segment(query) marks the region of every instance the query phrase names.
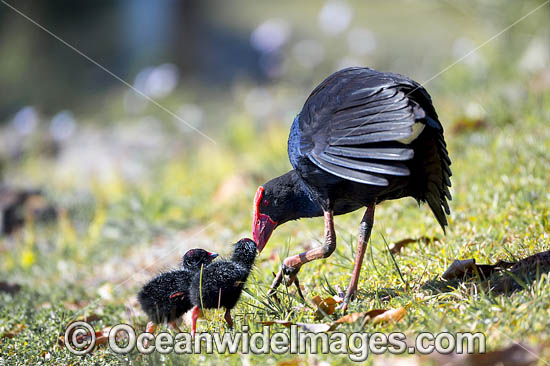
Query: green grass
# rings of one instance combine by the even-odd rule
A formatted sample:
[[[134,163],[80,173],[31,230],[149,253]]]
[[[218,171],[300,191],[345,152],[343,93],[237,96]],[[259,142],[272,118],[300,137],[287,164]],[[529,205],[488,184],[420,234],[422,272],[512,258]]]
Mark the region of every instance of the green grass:
[[[401,331],[412,335],[422,331],[440,332],[481,331],[487,335],[488,349],[498,349],[516,340],[544,346],[550,343],[547,324],[550,313],[549,276],[543,273],[521,291],[506,295],[488,293],[477,279],[447,286],[438,278],[454,259],[475,258],[478,263],[494,263],[501,259],[511,261],[549,249],[548,181],[550,133],[547,127],[549,95],[529,95],[518,104],[513,123],[505,123],[487,116],[488,128],[460,134],[447,133],[449,148],[453,161],[453,201],[448,234],[444,236],[426,207],[420,207],[411,199],[383,203],[377,209],[374,229],[361,276],[358,300],[351,303],[349,312],[407,306],[407,316],[396,324],[366,325],[363,331]],[[228,254],[229,244],[248,233],[251,200],[255,185],[265,179],[265,172],[258,178],[246,178],[248,183],[236,190],[234,201],[219,203],[211,198],[223,176],[213,177],[202,186],[182,187],[174,184],[174,177],[190,177],[206,173],[200,164],[189,165],[186,161],[167,163],[158,169],[160,179],[142,185],[125,185],[118,190],[108,186],[98,187],[93,201],[74,201],[57,225],[30,224],[11,238],[3,238],[2,277],[23,284],[23,289],[15,295],[0,293],[0,335],[25,324],[13,338],[0,337],[0,352],[4,361],[21,360],[38,363],[47,352],[55,363],[75,363],[120,362],[121,358],[99,348],[90,358],[72,356],[56,343],[65,326],[73,317],[98,313],[101,319],[93,323],[97,330],[123,321],[143,330],[146,319],[130,310],[135,304],[134,296],[140,285],[163,266],[177,264],[182,248],[199,245]],[[259,320],[282,319],[304,322],[317,322],[313,307],[297,298],[294,288],[283,289],[280,305],[266,297],[267,288],[284,255],[301,251],[307,243],[317,244],[322,230],[321,218],[289,223],[278,229],[259,259],[242,300],[234,312],[238,331],[246,321],[253,331],[260,330]],[[316,295],[324,297],[334,293],[334,286],[346,287],[351,273],[357,226],[362,212],[337,217],[338,248],[330,258],[303,266],[300,277],[308,301]],[[147,356],[132,354],[127,358],[148,364],[180,364],[202,362],[202,356],[153,355]],[[412,243],[392,258],[386,245],[404,238],[436,235],[440,240],[435,243]],[[220,331],[224,326],[221,310],[200,324],[200,331]],[[159,262],[148,269],[148,255],[156,246],[176,250],[158,258]],[[242,157],[227,154],[222,147],[215,153],[231,167],[253,151],[254,147]],[[213,355],[206,358],[210,363],[220,360],[238,363],[242,355]],[[335,363],[346,362],[346,356],[318,356]],[[179,235],[190,237],[191,243],[164,240]],[[343,315],[338,311],[322,322],[329,322]],[[359,329],[357,323],[342,328],[349,332]],[[188,190],[198,192],[198,198],[178,191]],[[272,356],[276,360],[293,359],[297,356]],[[196,226],[206,227],[192,238]],[[252,361],[265,359],[260,356],[248,356]],[[256,171],[245,165],[244,174]],[[78,225],[76,217],[88,224]],[[277,156],[285,156],[282,147]],[[201,152],[193,159],[202,160]]]
[[[48,225],[30,222],[12,236],[0,238],[0,279],[23,285],[17,294],[0,293],[0,364],[144,364],[149,365],[275,363],[306,364],[313,358],[333,364],[347,364],[348,356],[314,355],[159,355],[115,355],[102,348],[85,357],[71,355],[58,341],[69,321],[93,314],[100,316],[93,324],[96,330],[127,322],[142,332],[147,321],[135,299],[140,286],[161,270],[177,265],[185,249],[202,246],[228,256],[232,243],[250,234],[252,199],[257,186],[291,168],[286,155],[286,140],[293,110],[287,110],[260,123],[241,109],[244,92],[250,85],[243,83],[236,85],[234,101],[217,101],[215,105],[234,105],[218,112],[224,119],[210,132],[217,141],[216,145],[165,128],[166,141],[185,141],[160,158],[144,160],[147,173],[134,180],[117,173],[106,178],[82,179],[58,172],[58,162],[32,149],[19,161],[5,162],[5,174],[13,184],[31,183],[45,188],[51,201],[63,211],[58,221]],[[360,278],[358,299],[350,304],[348,313],[405,306],[408,314],[399,322],[374,325],[357,323],[341,326],[340,331],[390,332],[399,331],[413,336],[421,332],[485,332],[488,350],[497,350],[516,340],[543,348],[542,358],[550,359],[550,302],[550,276],[544,272],[525,283],[521,291],[502,295],[488,291],[480,279],[446,283],[438,278],[454,259],[475,258],[477,263],[495,263],[499,260],[512,261],[550,249],[549,175],[550,167],[550,94],[548,85],[536,86],[543,75],[517,71],[518,51],[509,56],[506,46],[524,44],[520,30],[480,51],[489,66],[485,73],[475,73],[468,65],[458,65],[427,85],[446,130],[453,171],[451,212],[447,236],[443,234],[426,205],[419,207],[412,198],[383,203],[376,208],[375,225]],[[240,303],[233,312],[237,331],[247,324],[252,332],[262,330],[259,321],[277,319],[308,323],[331,322],[343,315],[341,311],[317,320],[311,298],[335,295],[337,286],[346,289],[351,273],[361,211],[336,217],[337,248],[331,257],[305,265],[299,275],[307,303],[299,299],[294,288],[280,287],[279,304],[265,295],[284,257],[321,243],[323,224],[321,218],[290,222],[277,229],[256,264]],[[277,103],[287,106],[306,99],[301,89],[310,90],[323,75],[315,73],[315,81],[299,81],[295,86],[290,79],[267,87]],[[459,128],[471,102],[482,106],[484,126],[480,128]],[[199,331],[227,331],[221,311],[211,311],[199,325]],[[438,237],[435,243],[414,242],[392,257],[387,246],[404,238]],[[114,111],[98,112],[99,119],[110,120]],[[521,30],[533,33],[533,22]],[[301,69],[293,69],[293,75],[305,73]],[[274,324],[273,331],[286,329]]]

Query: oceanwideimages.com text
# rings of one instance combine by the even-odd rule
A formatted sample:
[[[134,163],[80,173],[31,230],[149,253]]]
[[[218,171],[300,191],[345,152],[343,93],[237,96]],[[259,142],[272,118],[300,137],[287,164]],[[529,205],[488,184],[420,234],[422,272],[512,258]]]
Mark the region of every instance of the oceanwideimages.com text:
[[[261,332],[249,333],[249,326],[243,326],[241,332],[207,333],[198,333],[193,336],[185,332],[174,334],[163,332],[156,335],[149,333],[137,333],[129,324],[118,324],[109,330],[107,346],[115,353],[126,354],[135,350],[144,354],[156,352],[163,354],[173,353],[180,354],[245,353],[260,354],[345,354],[353,361],[364,361],[372,354],[390,353],[395,354],[429,354],[433,352],[444,353],[485,353],[485,335],[481,333],[453,333],[447,332],[435,333],[423,332],[411,337],[399,332],[389,333],[376,332],[370,333],[316,332],[307,332],[292,324],[288,330],[276,332],[268,326],[264,326]],[[65,336],[65,343],[70,352],[77,354],[89,353],[95,346],[96,339],[95,332],[89,323],[75,322],[68,327]]]

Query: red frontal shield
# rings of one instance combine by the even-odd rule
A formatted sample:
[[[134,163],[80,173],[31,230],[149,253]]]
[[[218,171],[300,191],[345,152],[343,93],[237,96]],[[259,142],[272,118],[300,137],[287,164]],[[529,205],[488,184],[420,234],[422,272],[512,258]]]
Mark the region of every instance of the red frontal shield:
[[[252,228],[253,238],[256,243],[259,252],[261,252],[265,246],[277,224],[276,222],[271,219],[268,215],[260,213],[260,206],[264,190],[263,186],[260,186],[255,194],[254,203],[253,221]]]

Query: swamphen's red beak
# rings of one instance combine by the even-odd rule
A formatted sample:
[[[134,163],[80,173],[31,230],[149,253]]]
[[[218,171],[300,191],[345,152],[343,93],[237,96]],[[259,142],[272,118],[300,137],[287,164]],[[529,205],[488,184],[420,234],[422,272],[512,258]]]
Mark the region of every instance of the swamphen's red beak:
[[[268,216],[264,214],[259,214],[259,216],[254,215],[254,219],[253,236],[254,240],[257,244],[258,252],[261,252],[265,246],[277,224]]]
[[[257,245],[258,252],[262,251],[270,237],[273,231],[277,227],[277,222],[273,221],[268,215],[260,213],[260,204],[263,192],[263,188],[264,187],[260,186],[257,191],[254,200],[254,211],[252,229],[253,235],[253,239]]]

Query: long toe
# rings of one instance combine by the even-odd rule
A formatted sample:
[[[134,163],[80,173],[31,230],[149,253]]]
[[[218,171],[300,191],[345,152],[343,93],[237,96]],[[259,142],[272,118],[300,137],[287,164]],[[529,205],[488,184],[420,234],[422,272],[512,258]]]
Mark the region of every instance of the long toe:
[[[345,299],[344,297],[345,302],[349,302],[355,300],[357,297],[357,289],[355,286],[354,288],[350,288],[346,293]]]
[[[357,295],[357,288],[348,288],[348,289],[344,298],[344,300],[341,306],[342,311],[345,312],[347,309],[349,303],[355,299],[356,299]]]
[[[287,265],[284,261],[281,267],[281,270],[286,278],[285,282],[287,286],[288,287],[295,283],[298,274],[301,268],[300,264],[292,266]]]
[[[268,292],[268,296],[271,297],[275,297],[277,292],[278,287],[279,287],[282,282],[284,276],[282,268],[276,275]]]
[[[305,298],[301,290],[300,283],[299,278],[298,280],[297,274],[294,279],[294,283],[297,289],[298,294],[304,301],[305,299]]]
[[[287,287],[289,287],[296,282],[297,276],[297,274],[293,274],[293,275],[286,276],[285,283]]]

